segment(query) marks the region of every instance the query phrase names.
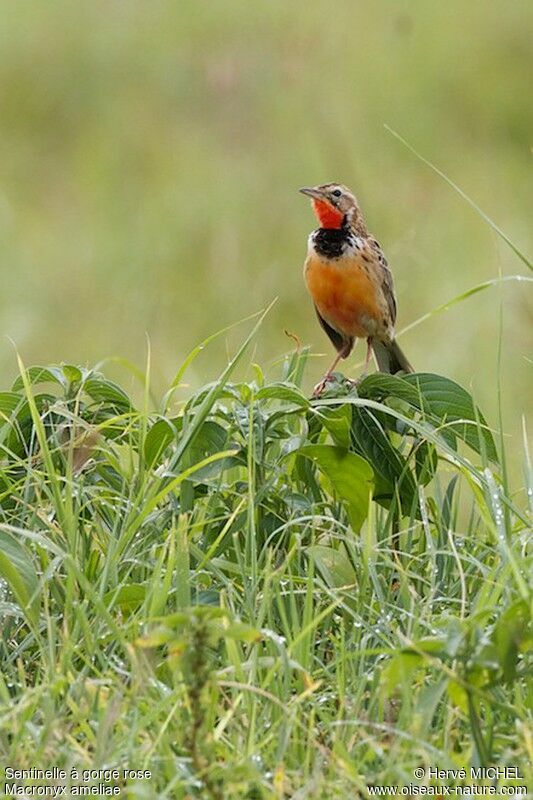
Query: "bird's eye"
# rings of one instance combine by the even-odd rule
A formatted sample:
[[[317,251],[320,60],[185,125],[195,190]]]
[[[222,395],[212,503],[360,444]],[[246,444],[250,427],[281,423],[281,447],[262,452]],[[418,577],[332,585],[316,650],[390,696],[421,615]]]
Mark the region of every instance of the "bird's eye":
[[[340,197],[342,193],[340,189],[337,189],[332,192],[332,195],[336,197]]]

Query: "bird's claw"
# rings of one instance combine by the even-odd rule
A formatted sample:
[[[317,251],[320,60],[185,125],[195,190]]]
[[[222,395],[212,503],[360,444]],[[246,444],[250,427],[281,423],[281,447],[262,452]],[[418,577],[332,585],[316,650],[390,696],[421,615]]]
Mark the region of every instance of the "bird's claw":
[[[362,379],[362,378],[355,379],[345,378],[345,383],[351,388],[357,388],[360,383]]]
[[[332,380],[332,374],[327,374],[314,388],[312,396],[314,398],[319,398],[322,394],[326,388],[328,382]]]
[[[350,387],[354,388],[358,388],[361,383],[365,380],[369,373],[365,370],[358,378],[354,379],[352,379],[346,378],[346,382],[348,383]]]
[[[328,383],[336,381],[333,373],[328,373],[314,388],[312,397],[316,399],[320,397],[327,387]],[[366,376],[366,372],[363,375],[356,379],[351,379],[343,376],[342,381],[349,389],[356,389]]]

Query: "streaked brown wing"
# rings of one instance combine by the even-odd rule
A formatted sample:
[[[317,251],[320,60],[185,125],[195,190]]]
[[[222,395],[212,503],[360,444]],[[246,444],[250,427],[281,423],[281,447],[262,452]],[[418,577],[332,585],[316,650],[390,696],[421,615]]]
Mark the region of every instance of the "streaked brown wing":
[[[355,341],[353,337],[344,336],[328,324],[321,315],[315,304],[315,310],[319,321],[323,329],[330,339],[337,351],[342,354],[342,358],[347,358],[353,347]]]
[[[370,236],[368,241],[372,249],[375,261],[380,274],[382,291],[387,303],[392,325],[394,326],[397,314],[397,307],[394,289],[394,284],[392,272],[378,242]]]
[[[381,265],[382,279],[382,289],[388,305],[392,324],[393,326],[395,324],[397,313],[397,305],[394,290],[393,277],[391,271],[386,263]]]

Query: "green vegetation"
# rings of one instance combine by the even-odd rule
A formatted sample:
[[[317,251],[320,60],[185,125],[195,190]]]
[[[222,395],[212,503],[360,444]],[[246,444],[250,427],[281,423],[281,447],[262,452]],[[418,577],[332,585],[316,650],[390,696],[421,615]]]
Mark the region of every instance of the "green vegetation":
[[[309,352],[298,350],[284,360],[277,381],[268,381],[256,365],[252,381],[236,383],[233,375],[262,319],[218,380],[176,405],[174,397],[198,347],[161,400],[152,397],[148,374],[142,375],[144,408],[135,408],[127,393],[96,370],[67,366],[23,368],[11,391],[0,394],[0,573],[3,577],[0,707],[0,757],[10,767],[121,768],[151,769],[151,780],[127,781],[126,797],[276,798],[366,796],[366,785],[409,784],[417,767],[517,766],[527,774],[531,743],[527,722],[531,634],[526,512],[506,483],[501,446],[468,393],[449,379],[425,373],[399,377],[371,374],[354,390],[335,383],[321,400],[309,401],[300,389]]]

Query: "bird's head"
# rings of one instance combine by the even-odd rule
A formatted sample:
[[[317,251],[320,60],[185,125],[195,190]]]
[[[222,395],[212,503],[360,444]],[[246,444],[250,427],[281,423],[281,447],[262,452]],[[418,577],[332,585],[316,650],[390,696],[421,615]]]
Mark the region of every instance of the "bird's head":
[[[329,183],[312,187],[302,187],[299,191],[311,198],[314,210],[321,228],[341,228],[344,224],[356,227],[361,216],[357,200],[350,190],[341,184]]]

